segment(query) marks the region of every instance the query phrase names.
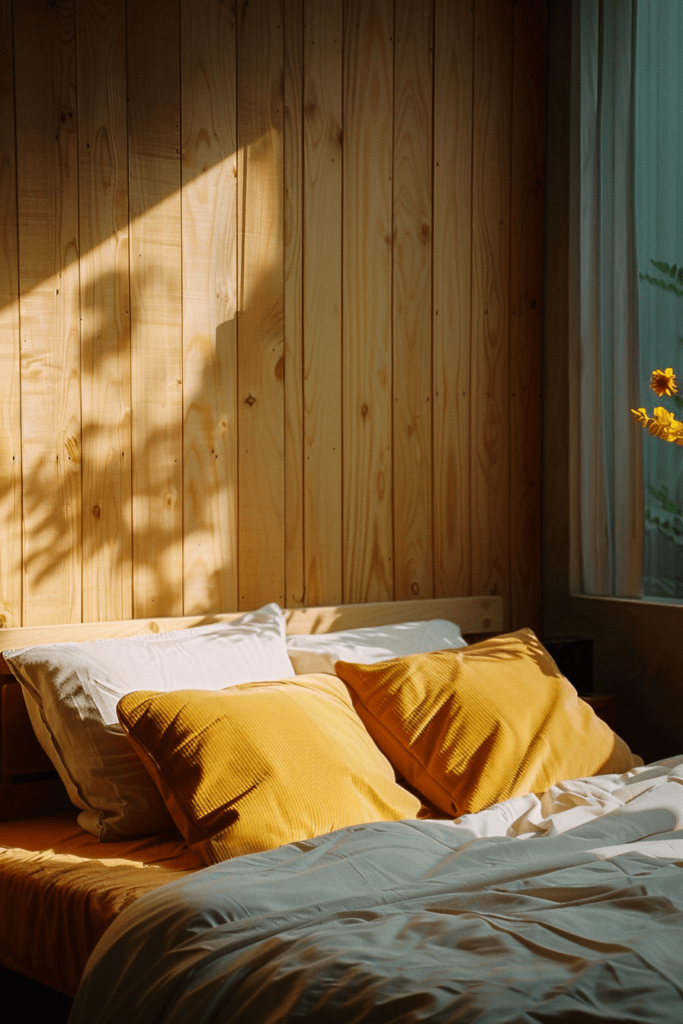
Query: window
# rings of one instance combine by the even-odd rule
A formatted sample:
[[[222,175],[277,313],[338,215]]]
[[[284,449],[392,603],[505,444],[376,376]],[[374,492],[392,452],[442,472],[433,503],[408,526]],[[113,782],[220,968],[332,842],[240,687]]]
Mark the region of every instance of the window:
[[[679,395],[658,399],[647,389],[651,369],[672,367],[678,375],[683,394],[683,97],[683,4],[678,0],[639,0],[636,15],[635,104],[635,208],[639,294],[640,404],[651,412],[653,405],[662,405],[683,420],[683,398]],[[683,448],[653,438],[643,437],[644,514],[645,518],[643,585],[644,597],[683,600]]]
[[[580,368],[579,424],[576,431],[580,481],[582,590],[591,595],[683,600],[683,448],[638,430],[629,409],[663,407],[683,422],[683,88],[683,2],[675,0],[575,0],[573,86],[577,134],[573,147],[573,219],[576,241],[578,319],[573,333],[578,341]],[[656,397],[648,387],[652,370],[670,367],[680,375],[681,395]]]

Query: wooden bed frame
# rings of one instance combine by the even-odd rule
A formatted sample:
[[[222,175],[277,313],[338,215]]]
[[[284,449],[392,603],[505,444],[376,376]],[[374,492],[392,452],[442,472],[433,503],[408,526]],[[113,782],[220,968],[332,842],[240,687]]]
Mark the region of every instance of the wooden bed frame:
[[[65,790],[52,765],[35,738],[25,707],[20,685],[11,675],[4,659],[0,656],[0,821],[39,816],[59,811],[71,806]],[[310,634],[428,619],[441,618],[457,623],[465,636],[473,638],[503,632],[503,598],[498,596],[479,596],[349,605],[334,607],[300,608],[286,610],[287,634]],[[198,616],[20,627],[0,630],[0,651],[58,642],[83,642],[91,640],[146,635],[220,622],[229,622],[240,617],[244,612]]]

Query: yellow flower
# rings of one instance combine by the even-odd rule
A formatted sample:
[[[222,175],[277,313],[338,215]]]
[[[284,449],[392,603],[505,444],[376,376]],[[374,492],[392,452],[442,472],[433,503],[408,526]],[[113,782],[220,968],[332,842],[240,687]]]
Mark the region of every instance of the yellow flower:
[[[652,436],[660,437],[664,440],[671,442],[677,441],[679,437],[683,437],[683,423],[675,419],[675,415],[663,407],[656,407],[653,411],[653,418],[647,418],[643,425]]]
[[[673,414],[669,413],[664,407],[656,407],[653,411],[653,417],[648,419],[646,426],[647,430],[652,436],[659,437],[666,439],[671,420],[673,420]]]
[[[650,417],[645,409],[632,409],[631,414],[636,422],[654,437],[659,437],[664,441],[672,442],[683,447],[683,423],[679,420],[663,406],[656,406]],[[650,387],[659,395],[667,394],[672,395],[677,393],[678,389],[675,383],[676,375],[669,366],[666,370],[653,370],[650,379]]]
[[[652,435],[683,447],[683,422],[676,419],[674,414],[662,406],[654,408],[652,418],[644,407],[630,410],[635,422],[638,423]],[[650,385],[651,389],[661,396],[665,394],[672,395],[676,393],[678,389],[675,383],[675,375],[671,367],[663,371],[658,369],[652,372]]]
[[[675,383],[676,376],[671,367],[663,371],[658,369],[654,370],[651,375],[650,387],[659,397],[676,394],[678,389]]]

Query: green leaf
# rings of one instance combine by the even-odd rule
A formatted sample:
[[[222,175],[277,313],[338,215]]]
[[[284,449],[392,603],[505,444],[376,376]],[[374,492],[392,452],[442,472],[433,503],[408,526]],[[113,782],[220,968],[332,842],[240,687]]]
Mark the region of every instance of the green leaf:
[[[669,266],[668,262],[651,259],[650,262],[660,273],[668,275],[672,280],[671,282],[664,281],[660,278],[655,278],[646,273],[639,273],[640,278],[660,287],[666,290],[672,291],[679,297],[683,296],[683,289],[677,289],[673,283],[674,280],[683,286],[683,263],[680,267],[675,263]]]
[[[650,493],[660,504],[662,510],[674,515],[678,519],[683,516],[683,509],[679,508],[672,500],[669,495],[668,488],[666,485],[662,485],[659,491],[655,489],[652,485],[648,485],[648,489]],[[682,528],[683,528],[683,520],[680,520]]]
[[[658,532],[679,547],[683,547],[683,530],[679,525],[678,527],[669,521],[662,519],[658,516],[646,514],[646,518],[655,526]]]
[[[641,279],[646,281],[651,284],[659,287],[665,290],[673,292],[677,297],[683,297],[683,290],[676,287],[672,282],[650,276],[649,274],[643,274],[639,274]]]
[[[669,598],[679,598],[683,597],[683,580],[679,577],[644,576],[644,585],[645,593],[649,596],[659,596]]]

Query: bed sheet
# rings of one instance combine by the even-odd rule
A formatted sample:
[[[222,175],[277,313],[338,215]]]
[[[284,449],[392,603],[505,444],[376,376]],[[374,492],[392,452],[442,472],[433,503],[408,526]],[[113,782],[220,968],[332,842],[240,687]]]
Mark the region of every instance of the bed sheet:
[[[541,796],[520,797],[455,822],[409,821],[364,825],[216,865],[139,899],[119,916],[95,950],[73,1008],[70,1024],[267,1024],[289,1021],[323,1024],[456,1021],[501,1024],[560,1021],[675,1024],[683,1018],[683,756],[627,773],[562,783]]]
[[[71,996],[75,995],[86,963],[95,946],[116,916],[138,897],[204,866],[199,857],[189,850],[176,832],[122,842],[101,844],[77,825],[75,811],[45,817],[0,823],[0,963]]]

